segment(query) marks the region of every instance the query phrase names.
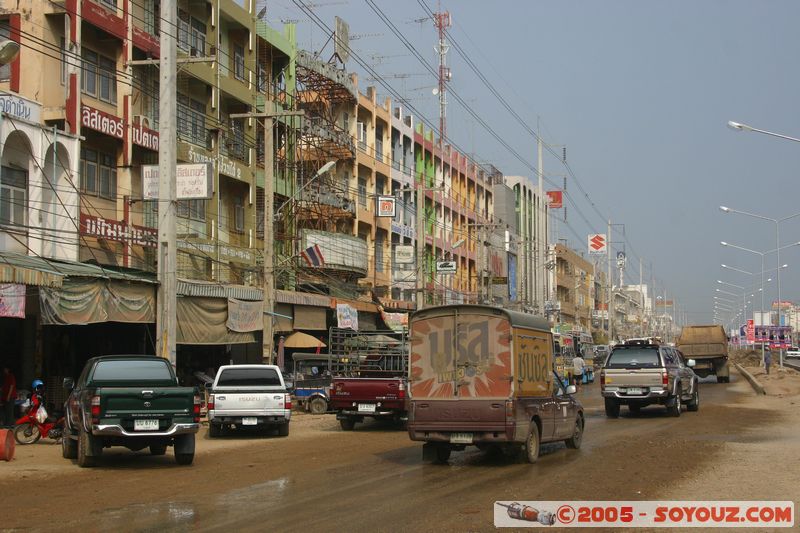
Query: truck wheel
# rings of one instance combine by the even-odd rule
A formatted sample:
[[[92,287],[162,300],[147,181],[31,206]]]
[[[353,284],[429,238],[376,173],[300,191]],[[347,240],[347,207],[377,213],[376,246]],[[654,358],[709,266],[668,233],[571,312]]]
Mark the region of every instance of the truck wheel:
[[[66,459],[77,459],[77,445],[76,441],[71,438],[71,432],[66,428],[65,433],[62,437],[61,448],[62,446],[62,457]]]
[[[280,436],[285,437],[289,435],[289,424],[288,422],[278,426],[278,433],[277,431],[278,436]]]
[[[641,410],[641,405],[639,404],[630,404],[629,403],[628,408],[631,414],[637,415],[640,414]]]
[[[175,457],[176,463],[179,465],[191,465],[193,461],[194,457],[194,453],[178,454],[176,452]]]
[[[539,456],[540,440],[538,427],[534,421],[531,421],[528,436],[526,440],[524,448],[525,458],[527,462],[532,464],[536,462]]]
[[[209,425],[208,434],[209,438],[217,438],[221,436],[222,434],[222,426],[218,424],[213,423],[209,423]]]
[[[310,410],[312,414],[324,414],[327,412],[328,408],[327,402],[322,398],[317,397],[312,399],[310,403]]]
[[[353,431],[355,426],[355,421],[352,419],[341,419],[340,422],[341,429],[344,431]]]
[[[565,440],[566,447],[572,449],[579,449],[581,445],[584,426],[584,422],[582,417],[577,417],[573,435],[568,439]]]
[[[698,384],[695,384],[693,393],[692,400],[687,403],[687,411],[695,412],[699,410],[700,399],[699,396],[699,388]]]
[[[717,383],[730,383],[730,377],[728,376],[717,376]]]
[[[436,464],[446,464],[448,461],[451,454],[451,450],[450,446],[446,445],[440,445],[436,447]]]
[[[77,462],[79,466],[83,468],[96,466],[96,457],[92,455],[87,455],[87,450],[90,454],[94,447],[94,438],[81,428],[79,431],[77,447]]]
[[[674,397],[672,405],[668,406],[667,409],[668,414],[673,417],[679,417],[681,414],[682,406],[682,402],[680,393]],[[680,388],[680,384],[678,384],[677,387]]]
[[[160,456],[165,455],[167,447],[167,445],[165,444],[153,444],[149,447],[151,455],[156,456]]]
[[[612,418],[618,418],[620,411],[620,406],[619,402],[611,398],[605,398],[605,412],[607,417]]]

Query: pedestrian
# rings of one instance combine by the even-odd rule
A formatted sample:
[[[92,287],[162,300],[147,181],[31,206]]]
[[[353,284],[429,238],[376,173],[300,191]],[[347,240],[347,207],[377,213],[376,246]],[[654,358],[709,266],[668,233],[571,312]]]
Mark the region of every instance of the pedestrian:
[[[0,420],[0,426],[12,427],[15,421],[14,414],[14,408],[17,395],[16,379],[12,371],[8,366],[3,366],[3,378],[2,387],[0,390],[0,415],[2,415],[2,420]]]
[[[768,376],[770,372],[771,360],[771,352],[769,348],[766,348],[764,354],[764,363],[766,371],[766,373]]]
[[[575,382],[576,388],[580,388],[580,384],[582,383],[583,374],[585,369],[585,360],[578,353],[573,359],[573,374]]]

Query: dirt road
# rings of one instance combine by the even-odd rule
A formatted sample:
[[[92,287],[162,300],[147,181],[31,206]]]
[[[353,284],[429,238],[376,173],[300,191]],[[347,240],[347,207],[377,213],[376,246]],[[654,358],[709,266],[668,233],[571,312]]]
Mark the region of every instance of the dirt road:
[[[95,469],[81,469],[60,457],[60,448],[43,444],[19,449],[17,461],[0,465],[0,529],[51,529],[52,524],[38,524],[24,517],[35,496],[36,508],[48,508],[66,530],[102,531],[197,530],[311,531],[477,531],[492,530],[492,501],[501,500],[612,499],[779,499],[800,502],[800,490],[794,482],[800,473],[796,464],[781,461],[798,440],[800,416],[786,398],[755,397],[746,382],[734,374],[731,385],[703,383],[700,411],[669,419],[662,408],[650,407],[635,417],[625,413],[616,421],[604,417],[596,384],[579,393],[587,408],[587,426],[582,450],[567,450],[562,444],[546,445],[536,465],[514,464],[505,458],[472,451],[453,454],[449,465],[432,465],[421,462],[421,447],[395,428],[374,423],[358,427],[355,432],[341,432],[333,416],[296,416],[290,437],[239,437],[210,441],[202,432],[194,467],[177,467],[170,457],[152,457],[123,450],[109,452]]]

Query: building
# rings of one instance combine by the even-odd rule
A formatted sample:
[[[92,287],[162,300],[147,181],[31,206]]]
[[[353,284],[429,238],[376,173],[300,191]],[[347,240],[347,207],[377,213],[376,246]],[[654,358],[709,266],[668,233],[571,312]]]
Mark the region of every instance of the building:
[[[592,317],[592,312],[595,308],[594,295],[594,267],[590,262],[564,244],[558,243],[555,247],[556,262],[555,271],[556,298],[559,304],[555,320],[560,326],[560,331],[591,331]]]

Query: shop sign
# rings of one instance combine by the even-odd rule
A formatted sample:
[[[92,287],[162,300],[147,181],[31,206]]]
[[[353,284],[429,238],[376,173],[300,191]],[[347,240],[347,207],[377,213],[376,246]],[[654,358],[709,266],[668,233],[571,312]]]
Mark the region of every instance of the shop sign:
[[[413,245],[395,245],[395,264],[414,264],[414,256],[415,254]]]
[[[0,109],[4,114],[26,120],[31,122],[40,123],[41,105],[38,103],[20,96],[4,92],[0,92]]]
[[[212,197],[213,167],[212,163],[202,163],[198,164],[176,164],[176,196],[178,200],[201,199],[208,199]],[[159,199],[159,167],[155,165],[142,165],[141,174],[144,199]]]
[[[159,133],[144,126],[141,124],[132,124],[132,143],[155,152],[159,151]]]
[[[253,254],[249,249],[234,247],[222,244],[217,245],[213,243],[207,242],[179,240],[177,244],[179,249],[195,253],[199,252],[211,257],[216,257],[218,249],[222,259],[237,262],[251,264],[254,262]]]
[[[101,217],[92,216],[81,213],[80,218],[81,234],[116,242],[120,242],[132,244],[140,246],[156,248],[157,244],[157,230],[153,228],[148,228],[129,224],[124,221],[109,220]]]
[[[389,217],[393,218],[396,214],[396,198],[393,196],[377,196],[377,217]]]
[[[358,332],[358,310],[347,304],[337,304],[336,308],[337,316],[337,327],[343,329],[351,329]]]
[[[216,157],[202,150],[198,149],[194,145],[189,145],[189,149],[187,155],[187,159],[192,163],[213,163],[217,165],[219,173],[231,177],[241,180],[243,179],[243,170],[241,164],[222,154]]]
[[[82,107],[82,126],[105,134],[122,140],[124,136],[124,123],[123,119],[83,104]]]
[[[226,324],[227,328],[236,332],[244,332],[259,331],[263,329],[263,306],[261,301],[245,301],[232,298],[228,298],[228,316]]]
[[[0,284],[0,317],[25,318],[26,285],[22,284],[15,284]]]

